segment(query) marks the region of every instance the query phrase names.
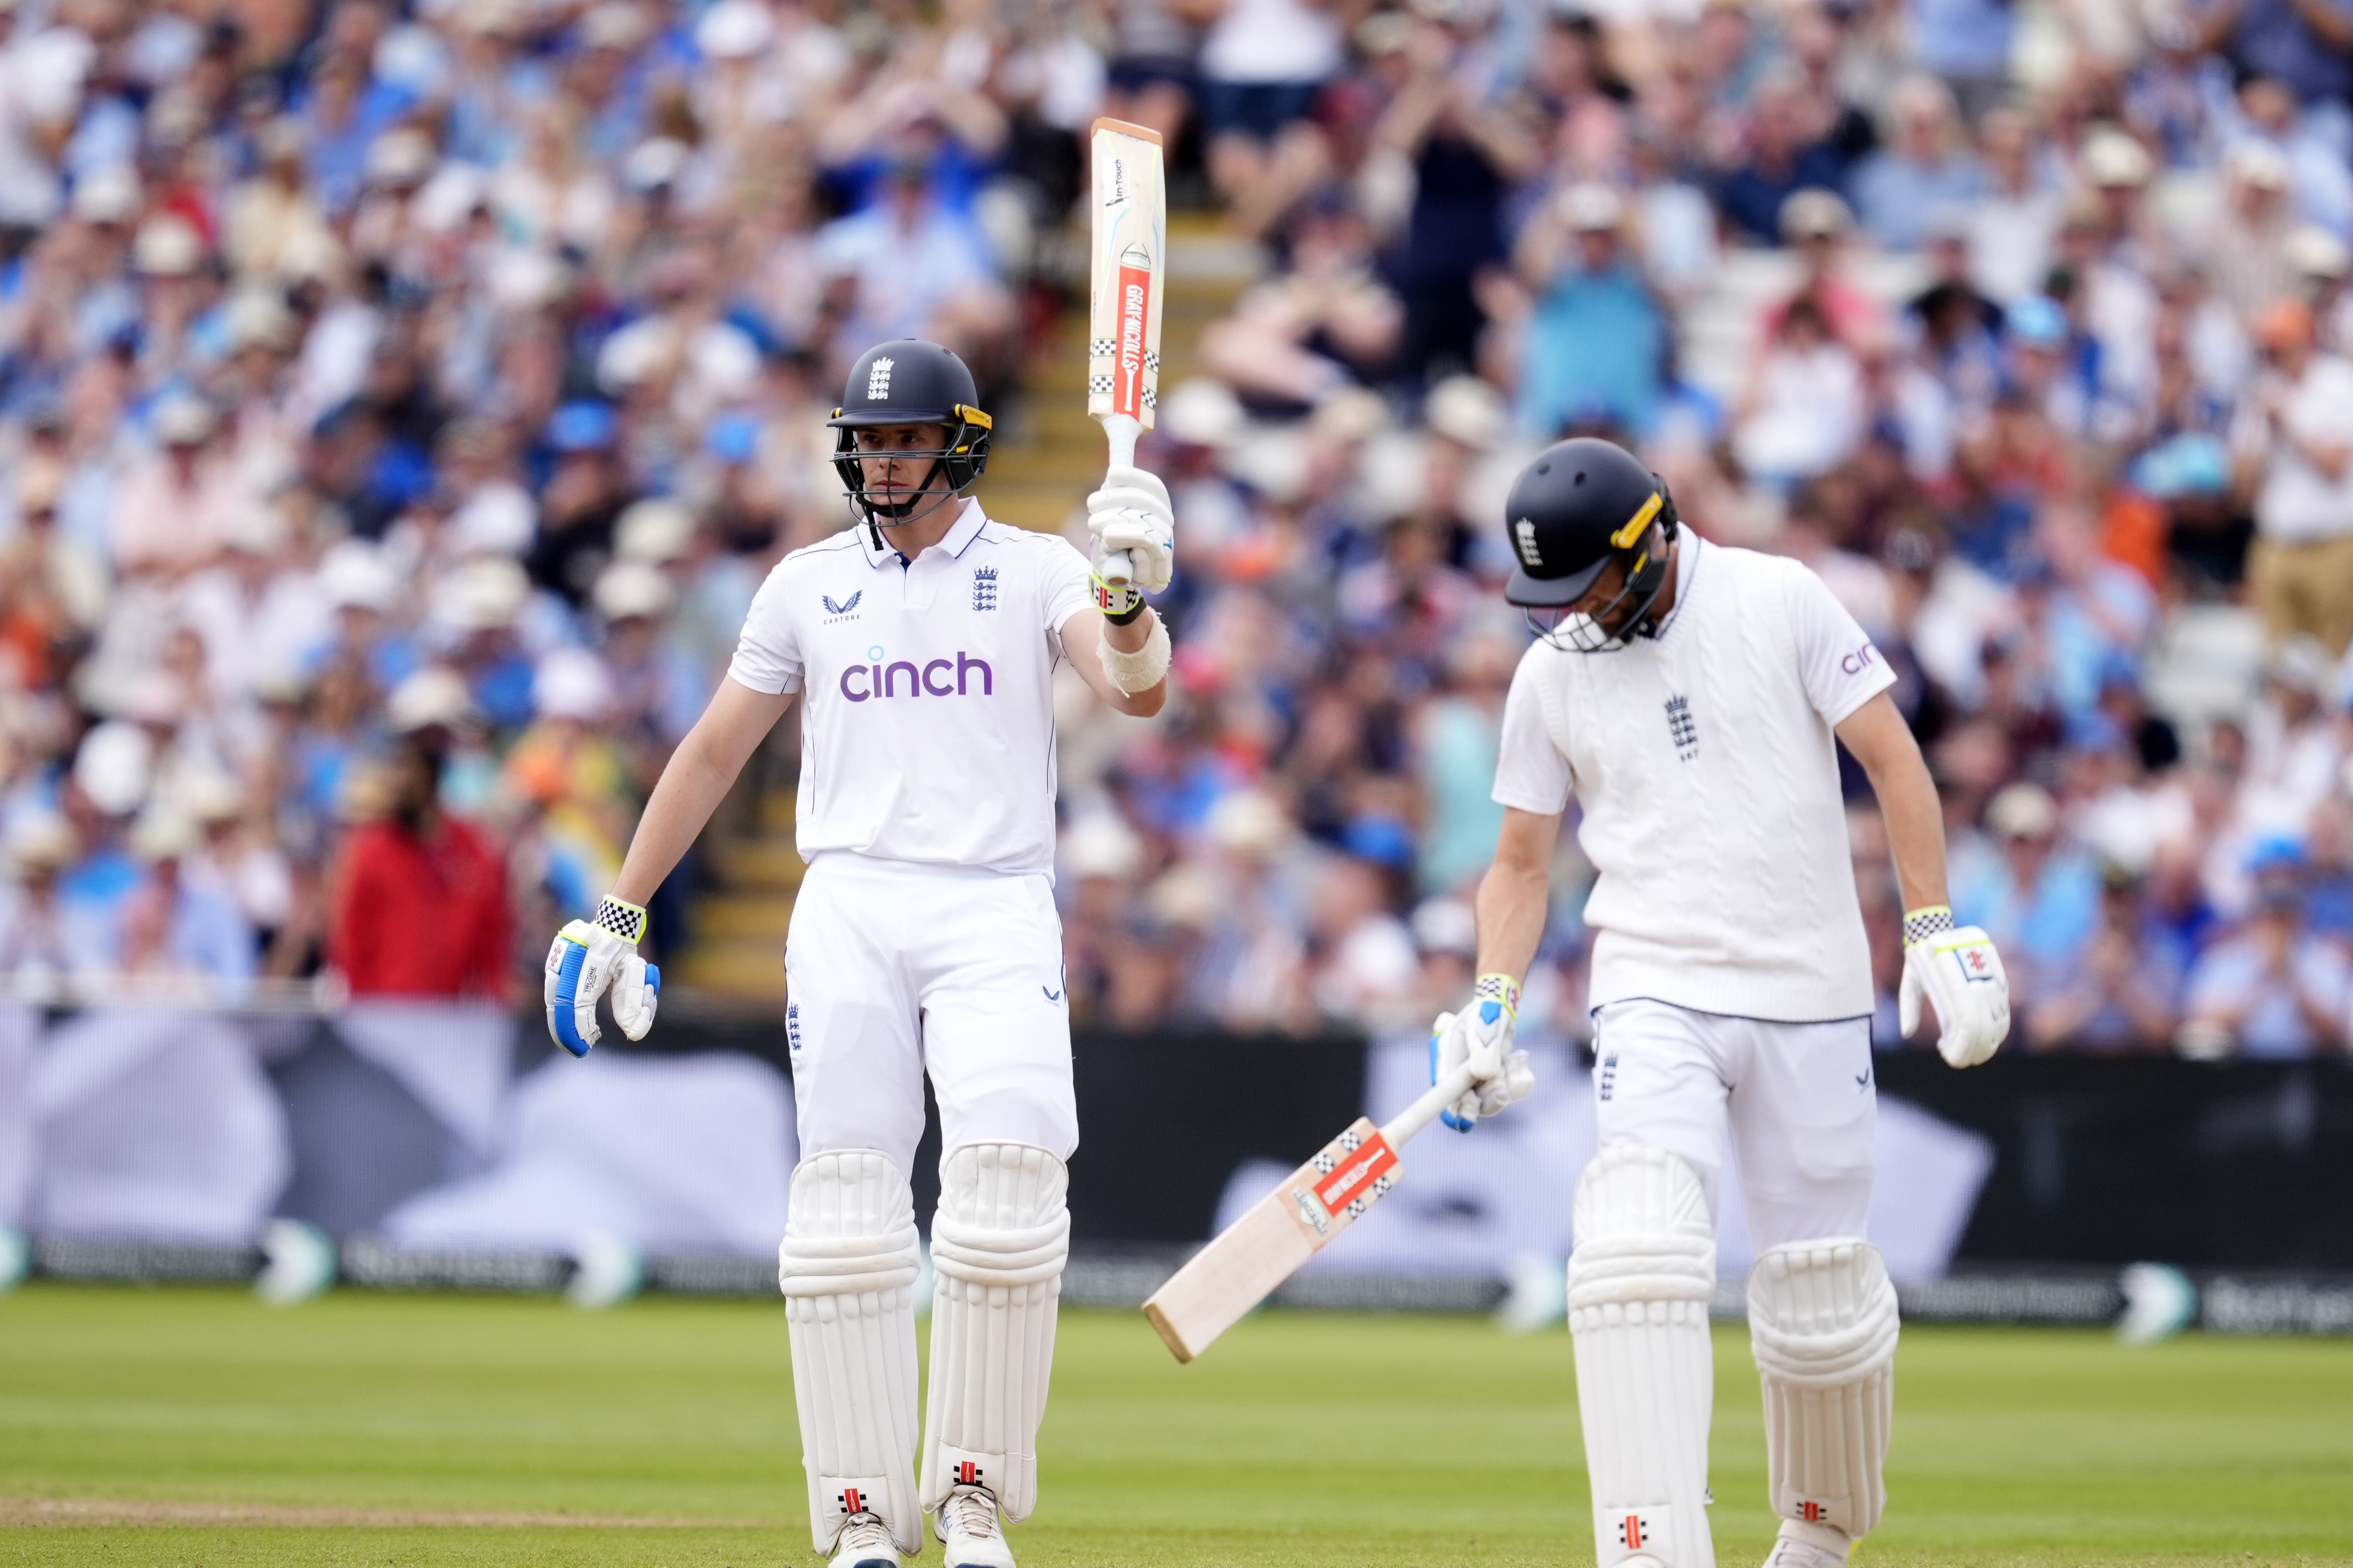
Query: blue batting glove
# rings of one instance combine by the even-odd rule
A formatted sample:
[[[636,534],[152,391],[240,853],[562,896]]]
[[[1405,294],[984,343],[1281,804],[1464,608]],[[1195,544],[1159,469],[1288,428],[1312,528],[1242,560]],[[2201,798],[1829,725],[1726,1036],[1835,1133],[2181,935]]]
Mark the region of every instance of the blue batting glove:
[[[1440,1015],[1433,1025],[1430,1044],[1431,1081],[1435,1083],[1466,1061],[1474,1070],[1473,1086],[1440,1115],[1442,1122],[1458,1131],[1469,1132],[1482,1116],[1492,1116],[1529,1091],[1533,1081],[1525,1053],[1512,1048],[1520,987],[1509,975],[1494,973],[1479,976],[1471,1004],[1457,1013]]]
[[[553,942],[544,973],[543,993],[551,1037],[575,1057],[585,1057],[601,1037],[596,1016],[597,1000],[610,988],[615,1019],[629,1040],[641,1040],[651,1028],[658,1005],[659,972],[638,954],[637,944],[646,927],[646,910],[608,896],[601,901],[594,920],[568,921]]]

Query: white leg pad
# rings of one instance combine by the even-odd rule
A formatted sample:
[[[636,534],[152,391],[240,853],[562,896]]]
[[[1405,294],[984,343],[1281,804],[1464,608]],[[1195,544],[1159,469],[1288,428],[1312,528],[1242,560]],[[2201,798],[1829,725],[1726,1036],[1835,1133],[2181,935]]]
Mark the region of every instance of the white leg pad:
[[[1899,1325],[1896,1299],[1878,1249],[1858,1237],[1798,1241],[1771,1247],[1759,1258],[1748,1279],[1751,1342],[1763,1388],[1771,1505],[1782,1518],[1810,1525],[1829,1525],[1857,1538],[1875,1527],[1886,1504],[1883,1471],[1892,1429],[1894,1364]]]
[[[1676,1568],[1715,1568],[1707,1513],[1707,1448],[1713,1402],[1713,1359],[1707,1312],[1715,1280],[1715,1249],[1706,1197],[1696,1174],[1682,1159],[1659,1148],[1613,1143],[1598,1153],[1579,1181],[1574,1205],[1575,1246],[1568,1270],[1568,1319],[1574,1340],[1580,1410],[1592,1494],[1599,1568],[1638,1558]]]
[[[903,1555],[920,1551],[923,1517],[913,1482],[918,1386],[913,1289],[921,1264],[909,1177],[886,1156],[872,1150],[828,1152],[801,1163],[792,1179],[786,1233],[779,1250],[779,1280],[786,1304],[814,1546],[829,1554],[850,1515],[863,1511],[883,1520]]]
[[[1061,1274],[1069,1254],[1068,1177],[1062,1160],[1033,1144],[1004,1142],[960,1144],[942,1157],[942,1194],[934,1225],[932,1256],[935,1280],[929,1399],[922,1471],[922,1507],[936,1510],[958,1484],[986,1487],[1007,1520],[1017,1522],[1032,1511],[1037,1490],[1035,1441],[1047,1400]]]

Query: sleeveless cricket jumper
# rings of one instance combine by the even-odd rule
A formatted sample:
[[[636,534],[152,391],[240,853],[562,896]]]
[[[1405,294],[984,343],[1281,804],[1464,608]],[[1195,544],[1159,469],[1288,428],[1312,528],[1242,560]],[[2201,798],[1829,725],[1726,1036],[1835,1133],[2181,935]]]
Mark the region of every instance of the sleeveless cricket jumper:
[[[1087,560],[1063,540],[993,522],[969,500],[948,535],[909,563],[859,526],[785,557],[756,595],[729,674],[754,691],[802,693],[803,757],[797,800],[797,847],[809,867],[793,910],[786,951],[788,1036],[803,1159],[840,1149],[876,1149],[911,1169],[923,1122],[922,1076],[929,1069],[948,1145],[1001,1138],[1036,1145],[1066,1159],[1077,1144],[1059,918],[1052,900],[1055,771],[1052,683],[1062,623],[1092,604]]]
[[[1713,1211],[1727,1131],[1736,1142],[1757,1246],[1799,1237],[1864,1233],[1876,1112],[1868,1025],[1874,997],[1841,801],[1833,728],[1894,681],[1883,658],[1816,575],[1794,561],[1711,544],[1686,531],[1679,548],[1677,602],[1654,637],[1635,637],[1617,650],[1582,655],[1538,641],[1524,656],[1507,697],[1494,799],[1540,816],[1563,812],[1573,792],[1583,810],[1577,842],[1599,871],[1584,918],[1595,930],[1590,992],[1597,1026],[1595,1086],[1601,1142],[1651,1144],[1680,1155],[1700,1174]]]

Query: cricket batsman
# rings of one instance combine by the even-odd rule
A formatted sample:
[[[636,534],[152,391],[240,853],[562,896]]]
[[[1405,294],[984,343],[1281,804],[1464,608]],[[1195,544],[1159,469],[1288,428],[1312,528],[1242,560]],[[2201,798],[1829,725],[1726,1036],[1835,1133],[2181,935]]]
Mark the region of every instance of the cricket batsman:
[[[1514,481],[1505,519],[1517,565],[1505,592],[1537,631],[1506,697],[1494,797],[1507,811],[1477,902],[1479,974],[1472,1005],[1437,1023],[1435,1068],[1507,1060],[1519,989],[1544,928],[1554,845],[1572,791],[1583,807],[1578,842],[1599,873],[1588,902],[1599,1150],[1577,1185],[1568,1298],[1599,1568],[1713,1568],[1707,1454],[1713,1389],[1707,1310],[1715,1281],[1715,1213],[1727,1132],[1736,1152],[1758,1258],[1747,1286],[1753,1351],[1763,1384],[1771,1505],[1783,1521],[1766,1568],[1831,1568],[1881,1518],[1898,1309],[1881,1256],[1864,1237],[1873,1173],[1875,1097],[1869,1026],[1873,995],[1841,796],[1834,736],[1865,769],[1883,810],[1906,908],[1900,1022],[1911,1033],[1924,995],[1936,1005],[1945,1059],[1963,1068],[1990,1058],[2009,1030],[2007,978],[1986,932],[1952,921],[1938,800],[1916,744],[1890,697],[1887,663],[1820,580],[1797,562],[1711,544],[1683,531],[1665,486],[1621,447],[1583,437],[1547,448]],[[1523,1092],[1501,1067],[1449,1113],[1465,1127]]]
[[[799,1146],[780,1262],[815,1548],[837,1568],[893,1568],[920,1552],[926,1515],[952,1568],[1012,1568],[1000,1523],[1029,1514],[1069,1230],[1066,1162],[1078,1142],[1060,923],[1051,892],[1056,766],[1051,678],[1063,658],[1120,712],[1148,717],[1164,706],[1171,641],[1143,595],[1169,584],[1175,540],[1167,491],[1150,473],[1119,466],[1088,502],[1093,563],[1060,539],[992,521],[966,493],[984,472],[992,429],[965,364],[936,343],[883,342],[856,362],[831,424],[855,525],[780,561],[754,598],[729,673],[654,788],[616,884],[591,921],[568,923],[550,950],[544,988],[551,1033],[577,1056],[596,1041],[596,1001],[610,990],[616,1023],[635,1040],[653,1023],[659,974],[637,954],[648,900],[797,694],[804,699],[797,844],[808,867],[792,913],[785,959]],[[913,1285],[920,1262],[909,1173],[923,1128],[928,1072],[945,1134],[933,1242],[932,1378],[918,1475]]]

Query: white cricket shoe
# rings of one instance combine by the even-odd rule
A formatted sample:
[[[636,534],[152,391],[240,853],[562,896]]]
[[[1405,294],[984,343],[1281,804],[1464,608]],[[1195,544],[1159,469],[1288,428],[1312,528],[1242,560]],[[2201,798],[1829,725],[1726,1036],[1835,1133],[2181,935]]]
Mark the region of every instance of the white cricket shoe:
[[[863,1511],[851,1515],[841,1532],[828,1568],[902,1568],[889,1525],[874,1514]]]
[[[1835,1526],[1806,1524],[1800,1521],[1785,1520],[1762,1568],[1843,1568],[1852,1543],[1852,1539]]]
[[[1003,1534],[994,1496],[983,1487],[960,1485],[953,1488],[946,1501],[938,1510],[934,1523],[935,1531],[944,1542],[944,1568],[1015,1568],[1015,1562]]]

